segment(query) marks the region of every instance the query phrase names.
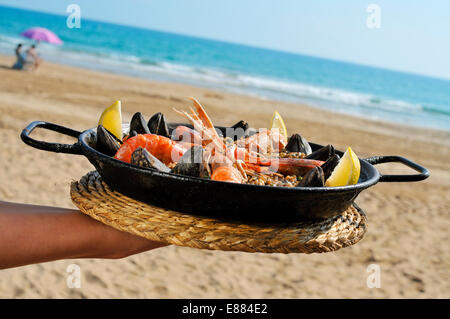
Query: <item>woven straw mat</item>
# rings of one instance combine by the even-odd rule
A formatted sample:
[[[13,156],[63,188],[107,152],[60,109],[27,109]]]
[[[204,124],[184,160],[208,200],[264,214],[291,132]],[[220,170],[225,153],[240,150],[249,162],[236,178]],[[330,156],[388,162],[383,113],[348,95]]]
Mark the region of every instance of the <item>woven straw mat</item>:
[[[325,220],[273,225],[269,224],[255,224],[246,222],[224,221],[216,219],[191,215],[156,207],[130,198],[110,189],[101,179],[100,175],[94,171],[82,177],[80,181],[71,183],[71,197],[76,206],[84,213],[97,220],[116,229],[134,234],[152,240],[187,247],[215,250],[269,253],[314,253],[331,252],[357,243],[365,234],[367,227],[367,220],[365,214],[358,206],[354,205],[338,216]]]

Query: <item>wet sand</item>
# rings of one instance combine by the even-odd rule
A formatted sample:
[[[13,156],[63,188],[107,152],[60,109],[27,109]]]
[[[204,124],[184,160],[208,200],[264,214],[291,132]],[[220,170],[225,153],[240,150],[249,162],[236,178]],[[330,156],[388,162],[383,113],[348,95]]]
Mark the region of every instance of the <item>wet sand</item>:
[[[186,96],[194,96],[201,101],[217,125],[229,125],[245,118],[254,128],[267,127],[274,109],[283,114],[289,133],[299,132],[309,140],[322,144],[332,144],[340,150],[350,146],[361,158],[377,155],[402,155],[431,169],[431,178],[421,183],[380,183],[361,194],[356,201],[366,211],[369,221],[367,235],[356,245],[333,253],[305,255],[299,254],[281,255],[250,254],[235,252],[207,251],[172,246],[117,260],[84,259],[51,262],[0,271],[0,298],[249,298],[370,298],[377,297],[400,298],[450,298],[450,252],[449,246],[450,207],[450,133],[377,122],[323,111],[304,105],[265,100],[185,85],[155,82],[46,63],[35,73],[14,71],[6,68],[13,63],[13,57],[0,57],[0,199],[8,201],[74,207],[69,196],[69,184],[94,168],[81,156],[50,153],[33,149],[23,144],[19,137],[21,130],[32,120],[43,120],[82,130],[96,126],[101,111],[116,99],[121,99],[124,121],[128,121],[134,112],[140,111],[147,117],[160,110],[172,121],[182,121],[171,109],[189,106]],[[66,287],[67,266],[74,262],[81,267],[82,281],[80,290]],[[379,264],[381,271],[381,288],[368,288],[366,284],[369,264]],[[380,172],[399,174],[412,172],[399,165],[379,165]],[[35,137],[51,141],[73,141],[43,130],[36,132]]]

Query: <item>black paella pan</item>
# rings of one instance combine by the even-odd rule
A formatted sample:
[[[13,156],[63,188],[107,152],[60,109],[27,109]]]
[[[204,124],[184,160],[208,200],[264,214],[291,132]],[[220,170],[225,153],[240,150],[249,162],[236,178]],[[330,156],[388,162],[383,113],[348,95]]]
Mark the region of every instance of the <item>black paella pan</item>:
[[[279,187],[229,183],[178,175],[140,167],[117,160],[96,150],[96,128],[80,132],[48,122],[36,121],[29,124],[21,133],[22,140],[27,144],[38,149],[54,152],[84,155],[94,166],[108,186],[128,196],[157,206],[189,213],[221,218],[256,221],[295,221],[307,219],[324,219],[340,214],[351,205],[360,192],[380,182],[412,182],[426,179],[430,175],[427,169],[403,157],[397,156],[377,156],[359,160],[362,167],[358,184],[341,187],[292,187]],[[50,143],[36,140],[30,137],[31,132],[38,127],[61,133],[79,139],[73,144]],[[373,165],[389,162],[399,162],[415,170],[419,174],[405,175],[381,175]],[[319,149],[321,145],[310,143],[313,151]],[[225,127],[217,127],[221,131],[225,133]],[[343,152],[335,151],[342,158]],[[173,129],[175,125],[169,125],[169,129]]]

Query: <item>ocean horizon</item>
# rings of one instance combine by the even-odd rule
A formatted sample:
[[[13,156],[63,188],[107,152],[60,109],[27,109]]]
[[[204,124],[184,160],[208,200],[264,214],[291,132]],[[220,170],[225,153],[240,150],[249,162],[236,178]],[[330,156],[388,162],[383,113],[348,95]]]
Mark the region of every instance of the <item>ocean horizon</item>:
[[[327,110],[378,120],[450,131],[450,80],[304,55],[166,32],[83,19],[81,29],[68,29],[65,16],[0,6],[0,53],[12,55],[17,43],[32,44],[30,40],[22,38],[18,33],[30,27],[41,26],[54,31],[64,42],[63,47],[40,43],[37,48],[44,60],[90,69],[140,77],[152,80],[183,83],[268,99],[302,103]]]

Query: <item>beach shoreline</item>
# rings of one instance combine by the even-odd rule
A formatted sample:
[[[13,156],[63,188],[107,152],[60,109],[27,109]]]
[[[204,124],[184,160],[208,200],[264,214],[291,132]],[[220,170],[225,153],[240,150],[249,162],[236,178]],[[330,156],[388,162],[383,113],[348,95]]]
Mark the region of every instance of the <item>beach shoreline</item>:
[[[186,97],[194,96],[203,104],[216,125],[231,125],[244,118],[254,128],[267,127],[275,108],[284,117],[289,133],[299,132],[312,142],[333,145],[342,151],[349,145],[362,158],[378,155],[397,155],[404,156],[430,169],[431,178],[419,183],[381,183],[360,195],[356,201],[367,213],[369,221],[367,234],[359,244],[333,253],[317,255],[268,255],[206,251],[177,247],[169,247],[120,260],[82,260],[60,261],[0,271],[0,298],[107,298],[111,297],[138,298],[284,298],[368,298],[377,297],[400,298],[449,298],[450,292],[448,247],[450,172],[450,132],[383,122],[332,112],[300,104],[269,100],[183,84],[159,82],[45,62],[37,72],[21,72],[8,69],[15,57],[0,55],[0,137],[4,151],[0,152],[0,198],[4,200],[74,208],[69,196],[69,184],[94,168],[84,157],[50,153],[29,148],[20,140],[19,133],[30,121],[41,120],[63,125],[80,131],[96,126],[101,111],[118,99],[122,100],[123,121],[128,122],[134,112],[141,112],[146,118],[161,110],[170,121],[183,121],[171,108],[184,108],[190,105]],[[65,284],[66,268],[71,262],[81,265],[84,283],[81,290],[68,289]],[[366,287],[367,267],[372,263],[379,264],[382,270],[382,286],[379,290]],[[411,170],[398,164],[384,164],[376,167],[384,174],[412,174]],[[74,140],[40,129],[32,135],[39,139],[67,142]]]

